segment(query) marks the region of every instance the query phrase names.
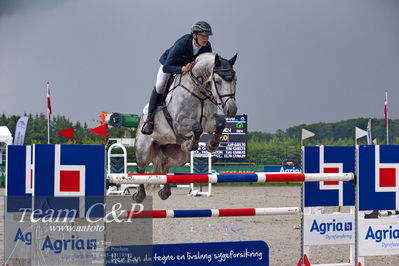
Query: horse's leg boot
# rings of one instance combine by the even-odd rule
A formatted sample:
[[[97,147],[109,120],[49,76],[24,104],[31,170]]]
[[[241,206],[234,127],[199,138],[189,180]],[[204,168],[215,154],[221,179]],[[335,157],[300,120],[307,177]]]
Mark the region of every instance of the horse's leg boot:
[[[142,129],[142,133],[146,135],[151,135],[153,131],[154,127],[154,122],[155,110],[158,105],[159,105],[162,99],[162,94],[158,94],[154,88],[152,91],[149,103],[147,118],[147,119]]]

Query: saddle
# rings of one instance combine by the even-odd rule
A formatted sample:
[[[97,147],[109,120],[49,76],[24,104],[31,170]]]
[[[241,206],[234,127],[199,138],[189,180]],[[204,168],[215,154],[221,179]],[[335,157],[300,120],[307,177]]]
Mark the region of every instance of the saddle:
[[[182,143],[189,138],[180,135],[175,132],[173,125],[173,119],[168,110],[167,107],[168,104],[167,99],[168,94],[172,91],[175,87],[172,88],[172,85],[177,77],[181,79],[181,75],[176,74],[172,74],[168,79],[167,83],[166,84],[166,89],[161,101],[161,102],[157,108],[156,112],[160,112],[162,111],[170,127],[174,133],[176,137],[176,141],[178,145]],[[180,80],[178,83],[180,84]]]

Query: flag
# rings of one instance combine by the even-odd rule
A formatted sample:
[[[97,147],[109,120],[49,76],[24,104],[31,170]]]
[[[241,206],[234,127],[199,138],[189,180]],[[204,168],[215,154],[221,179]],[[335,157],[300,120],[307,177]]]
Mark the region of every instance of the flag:
[[[367,131],[364,130],[357,127],[355,127],[355,138],[358,139],[367,135]]]
[[[107,133],[107,126],[108,125],[104,124],[102,125],[101,125],[97,127],[90,130],[90,132],[95,133],[93,134],[99,135],[105,137],[106,137]]]
[[[50,93],[50,86],[48,81],[47,84],[47,105],[48,109],[47,107],[48,120],[51,120],[52,110],[51,106]]]
[[[14,138],[14,145],[24,145],[24,140],[27,126],[29,117],[23,116],[19,118],[18,122],[17,120],[16,128]]]
[[[385,92],[385,96],[384,111],[384,125],[387,126],[388,126],[388,105],[387,92]]]
[[[314,133],[310,131],[303,128],[302,129],[302,140],[312,137],[315,135]]]
[[[367,143],[368,145],[372,145],[372,141],[371,126],[371,119],[369,119],[367,127]]]
[[[72,127],[68,128],[57,133],[60,135],[67,138],[72,140],[72,143],[74,143],[74,129],[75,128]]]

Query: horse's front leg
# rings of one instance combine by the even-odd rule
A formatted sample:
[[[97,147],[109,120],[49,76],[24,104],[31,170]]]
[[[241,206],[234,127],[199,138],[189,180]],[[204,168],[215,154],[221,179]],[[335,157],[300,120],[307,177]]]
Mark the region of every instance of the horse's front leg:
[[[181,149],[186,152],[197,150],[198,148],[200,138],[203,132],[203,129],[199,121],[193,119],[185,118],[176,126],[177,130],[177,134],[185,136],[186,135],[191,132],[193,133],[193,137],[188,140],[184,141],[181,145]]]
[[[220,115],[215,115],[215,128],[214,133],[211,139],[209,139],[206,145],[206,148],[208,152],[215,152],[218,148],[220,143],[220,139],[226,125],[226,121],[224,117]]]

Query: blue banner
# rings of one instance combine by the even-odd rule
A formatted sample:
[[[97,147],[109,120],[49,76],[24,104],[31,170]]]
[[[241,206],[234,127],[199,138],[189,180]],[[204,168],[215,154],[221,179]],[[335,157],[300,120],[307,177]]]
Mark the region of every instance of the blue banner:
[[[106,249],[106,265],[138,265],[142,266],[173,265],[188,265],[192,266],[217,265],[241,266],[260,265],[264,266],[269,265],[269,249],[267,244],[262,241],[243,241],[239,242],[222,242],[200,243],[174,244],[145,245],[131,246],[111,246]]]

